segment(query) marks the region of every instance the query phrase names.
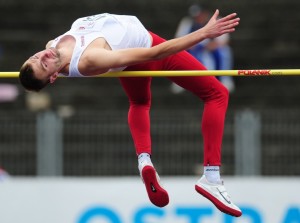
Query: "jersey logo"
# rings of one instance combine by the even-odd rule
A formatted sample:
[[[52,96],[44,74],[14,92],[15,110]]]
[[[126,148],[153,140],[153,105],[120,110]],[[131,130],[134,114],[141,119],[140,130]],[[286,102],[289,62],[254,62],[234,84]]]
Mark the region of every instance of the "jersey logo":
[[[85,45],[85,40],[84,36],[81,36],[80,40],[81,38],[81,47],[84,47]]]

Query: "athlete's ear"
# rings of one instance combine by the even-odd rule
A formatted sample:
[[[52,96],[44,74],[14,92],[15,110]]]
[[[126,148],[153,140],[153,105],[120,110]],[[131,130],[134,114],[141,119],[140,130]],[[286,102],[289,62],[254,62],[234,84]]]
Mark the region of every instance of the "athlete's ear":
[[[58,72],[56,72],[50,76],[50,82],[51,84],[54,83],[58,76]]]

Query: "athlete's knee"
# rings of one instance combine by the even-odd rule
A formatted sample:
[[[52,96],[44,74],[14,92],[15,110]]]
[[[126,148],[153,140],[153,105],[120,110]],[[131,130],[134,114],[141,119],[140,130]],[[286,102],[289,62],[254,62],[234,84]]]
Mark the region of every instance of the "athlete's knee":
[[[150,107],[151,105],[151,97],[140,97],[136,98],[130,98],[129,101],[131,107],[137,107],[135,106],[142,107],[140,106],[145,107]]]
[[[221,83],[217,89],[216,88],[216,93],[218,100],[222,103],[227,106],[229,99],[229,92],[227,88],[222,84]]]
[[[228,100],[229,98],[229,91],[222,83],[221,85],[221,93],[224,98],[224,99]]]
[[[227,107],[229,99],[229,93],[228,89],[219,82],[214,82],[210,89],[204,96],[202,94],[202,98],[205,103],[212,103],[210,102],[216,103],[220,106],[224,106]]]

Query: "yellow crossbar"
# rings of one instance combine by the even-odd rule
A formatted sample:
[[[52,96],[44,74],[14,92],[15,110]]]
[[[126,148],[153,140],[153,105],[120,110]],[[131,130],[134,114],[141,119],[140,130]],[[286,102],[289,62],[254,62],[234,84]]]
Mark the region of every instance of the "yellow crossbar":
[[[261,69],[259,70],[210,70],[180,71],[129,71],[111,72],[94,76],[92,77],[150,77],[148,76],[155,77],[161,77],[184,76],[285,76],[300,75],[300,69]],[[0,78],[15,78],[19,76],[19,72],[0,72]]]

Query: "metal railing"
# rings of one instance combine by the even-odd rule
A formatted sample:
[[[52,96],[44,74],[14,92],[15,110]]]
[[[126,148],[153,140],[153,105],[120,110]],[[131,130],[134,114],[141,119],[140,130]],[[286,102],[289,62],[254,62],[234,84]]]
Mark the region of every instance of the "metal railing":
[[[60,118],[55,112],[48,112],[36,114],[24,111],[1,112],[0,121],[0,163],[10,174],[21,176],[44,175],[89,176],[137,175],[138,171],[135,152],[127,124],[127,111],[76,111],[74,115],[67,119]],[[222,174],[227,175],[300,175],[300,170],[300,110],[295,109],[285,110],[272,110],[255,111],[248,110],[236,111],[228,111],[225,127],[222,154]],[[202,172],[203,149],[200,129],[201,115],[200,111],[180,109],[175,111],[155,110],[151,111],[153,151],[152,160],[161,175],[193,175]]]

